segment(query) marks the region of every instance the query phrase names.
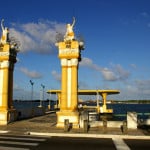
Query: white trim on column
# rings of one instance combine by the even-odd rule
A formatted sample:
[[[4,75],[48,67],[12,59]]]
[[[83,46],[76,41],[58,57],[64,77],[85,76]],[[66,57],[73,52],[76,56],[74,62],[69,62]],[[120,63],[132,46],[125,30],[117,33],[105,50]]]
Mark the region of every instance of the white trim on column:
[[[67,79],[67,106],[70,107],[71,105],[71,83],[72,85],[71,78],[71,66],[70,68],[71,64],[71,60],[68,60],[68,65],[67,74],[68,78]]]
[[[78,59],[76,58],[72,59],[71,60],[71,65],[76,66],[78,65]]]
[[[61,59],[61,66],[67,66],[67,61],[68,63],[67,59]]]
[[[6,61],[1,62],[1,68],[9,67],[10,63],[10,62],[6,60]]]
[[[4,74],[3,70],[0,70],[0,106],[2,106],[2,97],[3,85],[3,74]]]

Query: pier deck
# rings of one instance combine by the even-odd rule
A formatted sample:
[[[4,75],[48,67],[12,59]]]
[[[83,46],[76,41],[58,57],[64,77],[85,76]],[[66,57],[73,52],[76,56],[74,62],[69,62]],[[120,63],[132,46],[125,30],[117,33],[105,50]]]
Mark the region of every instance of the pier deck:
[[[64,129],[60,128],[56,128],[56,115],[53,111],[53,113],[49,113],[43,116],[37,117],[32,118],[18,121],[16,121],[7,125],[1,126],[0,127],[0,132],[4,132],[5,131],[11,133],[26,134],[30,134],[31,132],[44,133],[64,133]],[[121,128],[116,128],[108,127],[105,133],[102,127],[90,127],[87,134],[95,134],[100,135],[98,134],[115,135],[123,135]],[[127,135],[139,136],[143,136],[150,135],[150,129],[143,128],[145,129],[128,129],[128,131]],[[68,133],[82,134],[84,133],[83,129],[71,129]]]

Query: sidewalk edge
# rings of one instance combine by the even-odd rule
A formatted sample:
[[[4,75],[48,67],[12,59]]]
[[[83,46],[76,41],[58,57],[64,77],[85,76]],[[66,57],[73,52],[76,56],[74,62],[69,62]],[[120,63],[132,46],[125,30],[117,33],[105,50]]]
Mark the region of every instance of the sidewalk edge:
[[[51,136],[62,137],[74,137],[89,138],[115,138],[130,139],[150,139],[150,136],[146,136],[134,135],[113,135],[109,134],[111,135],[107,134],[108,135],[104,134],[80,134],[64,133],[45,133],[33,132],[29,132],[31,136],[32,135],[43,136],[48,136],[53,137]]]

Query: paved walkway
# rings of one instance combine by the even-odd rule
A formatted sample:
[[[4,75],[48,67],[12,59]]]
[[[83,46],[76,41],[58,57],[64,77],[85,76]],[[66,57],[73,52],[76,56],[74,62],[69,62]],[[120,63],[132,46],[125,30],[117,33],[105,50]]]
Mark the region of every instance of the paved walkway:
[[[9,131],[9,133],[23,134],[27,134],[35,132],[36,133],[42,133],[40,134],[47,133],[66,133],[63,129],[56,128],[56,114],[54,113],[50,113],[43,116],[35,117],[34,118],[17,121],[16,121],[5,126],[0,126],[0,131]],[[96,127],[94,128],[90,128],[87,134],[94,134],[101,135],[99,134],[112,135],[123,135],[123,134],[120,128],[107,128],[107,130],[108,131],[104,132],[102,127]],[[128,130],[128,131],[127,135],[140,136],[150,135],[150,134],[149,130],[142,130],[136,129],[138,130]],[[84,134],[84,133],[83,129],[72,129],[67,133],[71,134]]]

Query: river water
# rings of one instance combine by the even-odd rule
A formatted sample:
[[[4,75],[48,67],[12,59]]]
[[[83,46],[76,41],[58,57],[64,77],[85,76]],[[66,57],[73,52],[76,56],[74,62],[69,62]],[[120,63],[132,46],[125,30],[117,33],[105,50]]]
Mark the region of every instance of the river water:
[[[119,118],[117,119],[121,120],[125,119],[127,112],[137,112],[138,116],[138,119],[145,119],[150,118],[150,104],[107,104],[107,108],[112,109],[113,109],[113,113],[114,117]],[[16,102],[15,100],[14,105],[14,106],[17,110],[18,109],[33,108],[39,106],[40,104],[40,102],[36,102],[32,101],[34,102],[26,101],[18,101]],[[54,106],[54,102],[48,103],[50,102],[42,102],[42,106],[46,108],[47,109],[49,104],[51,104],[51,106]]]

